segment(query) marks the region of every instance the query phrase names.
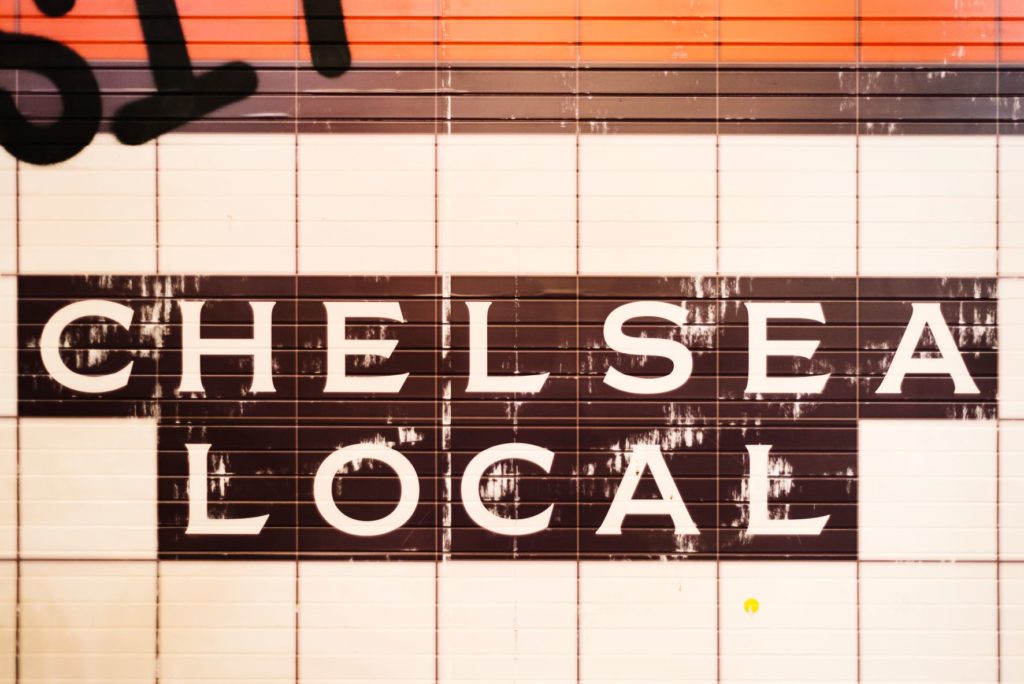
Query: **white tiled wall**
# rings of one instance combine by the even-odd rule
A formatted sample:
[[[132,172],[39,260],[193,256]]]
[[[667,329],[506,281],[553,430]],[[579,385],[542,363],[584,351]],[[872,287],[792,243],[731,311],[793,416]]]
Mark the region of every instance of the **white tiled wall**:
[[[561,562],[490,562],[465,561],[439,564],[438,665],[441,682],[528,682],[549,683],[573,681],[576,676],[576,564]]]
[[[10,419],[16,414],[15,278],[0,277],[0,505],[0,592],[0,683],[13,678],[15,613],[20,581],[22,681],[154,681],[158,659],[160,682],[435,682],[508,682],[715,681],[732,682],[856,681],[858,621],[862,682],[994,682],[997,639],[1002,638],[1002,681],[1024,681],[1024,572],[1013,561],[1024,559],[1024,429],[1013,420],[1024,415],[1024,284],[1007,276],[1024,275],[1023,144],[1004,136],[999,154],[999,259],[996,255],[996,158],[994,137],[868,137],[720,137],[698,136],[457,135],[417,136],[176,134],[136,149],[99,141],[71,162],[44,171],[21,165],[21,223],[14,232],[14,163],[0,154],[0,273],[11,273],[18,243],[23,273],[317,273],[434,273],[454,273],[851,275],[909,275],[995,275],[1000,267],[1000,422],[866,421],[862,424],[859,493],[861,562],[779,562],[513,563],[156,562],[156,426],[148,421]],[[11,491],[20,459],[20,511]],[[750,597],[759,602],[756,614],[743,609]],[[19,519],[21,561],[14,564]]]
[[[1004,560],[1024,561],[1024,421],[1002,420],[999,425],[999,542],[1000,558]]]
[[[861,681],[866,683],[917,682],[960,682],[979,684],[997,681],[997,634],[996,567],[994,563],[865,563],[860,567],[861,633]]]
[[[296,676],[296,562],[271,562],[224,563],[213,561],[166,561],[160,563],[159,592],[159,617],[160,681],[169,684],[215,684],[231,682],[257,682],[265,684],[294,684]]]
[[[970,420],[886,420],[860,420],[859,435],[858,505],[860,558],[864,560],[996,560],[996,509],[997,425],[995,421]]]
[[[996,270],[996,144],[993,136],[861,136],[860,143],[860,270],[861,275],[995,276]]]
[[[99,134],[87,148],[68,161],[52,166],[20,165],[19,217],[20,273],[65,274],[134,274],[155,272],[157,192],[156,145],[124,146],[110,134]]]
[[[1024,682],[1024,564],[1010,563],[1001,565],[999,577],[1000,611],[1000,623],[1001,681],[1011,683]]]
[[[725,274],[794,276],[805,275],[850,276],[857,272],[857,176],[856,139],[844,136],[730,136],[721,138],[719,155],[720,201],[720,271]]]
[[[433,135],[300,135],[299,140],[299,272],[311,274],[433,274],[435,270],[435,178],[434,174],[435,148]]]
[[[784,682],[854,682],[857,678],[857,611],[856,564],[851,562],[755,562],[738,561],[720,563],[720,588],[721,682],[734,683],[761,681]],[[750,598],[757,602],[756,612],[747,602]]]
[[[156,419],[20,418],[19,423],[20,467],[20,554],[22,558],[42,559],[111,558],[157,558],[157,445]]]
[[[159,271],[173,274],[287,274],[295,272],[296,248],[295,204],[296,156],[294,136],[249,134],[171,134],[159,139]]]
[[[433,682],[435,671],[435,568],[433,563],[347,562],[312,561],[299,564],[299,669],[302,684],[319,684],[349,682]]]
[[[17,269],[17,176],[16,170],[17,164],[14,158],[4,150],[0,150],[0,274],[5,275],[15,273]]]
[[[17,455],[18,427],[16,418],[0,418],[0,559],[14,559],[17,555],[18,522],[17,487]]]
[[[999,143],[999,240],[999,273],[1005,276],[1024,276],[1024,140],[1014,136],[1001,136]]]
[[[515,274],[572,274],[576,272],[576,140],[572,135],[443,135],[438,137],[437,181],[438,185],[439,263],[443,272]]]
[[[0,246],[19,244],[22,273],[153,273],[256,274],[433,273],[435,268],[451,273],[639,274],[703,274],[840,275],[861,275],[996,275],[998,260],[1004,276],[1023,273],[1024,198],[1015,181],[1024,166],[1024,146],[1013,136],[1002,136],[997,160],[995,136],[804,136],[610,135],[506,134],[279,134],[176,133],[141,147],[125,147],[104,135],[73,160],[48,168],[21,165],[20,226],[14,227],[14,178],[11,157],[0,158]],[[0,273],[13,271],[15,254],[0,249]]]
[[[583,135],[579,141],[579,269],[581,274],[712,274],[716,268],[715,138],[711,136],[644,136]]]
[[[19,681],[28,684],[50,684],[56,682],[107,684],[111,682],[153,683],[156,672],[156,562],[69,562],[22,561],[20,572]]]
[[[18,577],[17,563],[13,561],[0,561],[0,681],[4,684],[15,684],[16,666],[16,633],[17,589]]]
[[[659,562],[611,563],[599,562],[581,562],[579,590],[580,682],[706,682],[715,680],[717,615],[716,570],[714,562],[663,563]]]

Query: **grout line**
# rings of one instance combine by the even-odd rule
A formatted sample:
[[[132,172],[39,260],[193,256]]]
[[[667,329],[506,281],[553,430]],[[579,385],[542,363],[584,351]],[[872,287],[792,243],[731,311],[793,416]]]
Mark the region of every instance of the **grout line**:
[[[715,469],[715,510],[716,514],[715,537],[715,584],[716,602],[715,621],[716,643],[715,647],[716,673],[716,682],[722,682],[722,636],[721,631],[722,617],[721,574],[721,440],[722,436],[721,415],[721,335],[724,306],[722,301],[721,238],[721,78],[722,0],[716,0],[715,25],[715,275],[716,293],[715,362],[715,415],[716,454]]]
[[[21,640],[21,568],[22,564],[21,555],[21,444],[20,417],[15,417],[15,468],[16,490],[15,570],[15,633],[14,656],[15,683],[20,682]]]
[[[997,303],[998,297],[1001,256],[1000,252],[1001,212],[1000,174],[1001,158],[1001,80],[1002,4],[1001,0],[995,0],[995,62],[996,66],[995,101],[995,262]],[[995,497],[996,548],[995,578],[996,606],[996,682],[1003,682],[1002,661],[1002,607],[1001,570],[1001,502],[1000,498],[1001,484],[1001,422],[999,418],[999,404],[997,395],[995,424],[996,432]],[[999,379],[997,370],[996,376],[997,384]],[[996,326],[999,323],[997,314]]]
[[[861,180],[860,103],[862,48],[861,44],[862,16],[861,0],[856,0],[855,36],[854,99],[855,121],[854,131],[855,145],[855,273],[854,277],[855,289],[855,365],[859,376],[861,365],[860,316],[861,312],[860,291],[861,256]],[[856,515],[857,543],[855,567],[856,625],[856,680],[859,684],[862,680],[862,613],[860,540],[861,536],[860,515],[860,488],[859,484],[860,472],[860,437],[855,455],[857,479]],[[859,433],[860,415],[861,387],[860,376],[855,381],[855,428]]]
[[[580,451],[581,447],[580,424],[581,420],[580,401],[580,306],[581,290],[580,286],[581,256],[580,170],[581,162],[580,81],[582,24],[581,12],[581,0],[576,0],[575,8],[576,12],[574,104],[575,126],[575,303],[575,404],[576,422],[575,426],[576,526],[575,542],[576,562],[575,620],[576,634],[576,684],[582,682],[581,589],[581,558],[580,535],[581,510],[580,473]]]
[[[1002,609],[1001,568],[1003,562],[1001,558],[1001,545],[1000,494],[1001,486],[1000,473],[1001,451],[1001,438],[1000,421],[996,419],[996,437],[995,498],[996,533],[995,575],[996,609],[996,664],[997,682],[1002,682]]]
[[[155,648],[154,652],[155,658],[154,664],[155,668],[154,679],[155,683],[159,684],[161,672],[160,631],[160,593],[161,563],[159,557],[159,548],[158,546],[157,558],[154,562],[155,568],[155,608],[154,612],[155,622]],[[159,524],[157,530],[159,533]]]
[[[434,83],[433,104],[433,136],[434,148],[433,152],[434,170],[433,186],[434,196],[434,269],[435,281],[440,274],[440,238],[439,215],[439,146],[440,82],[440,69],[439,54],[441,15],[442,11],[441,0],[435,0],[434,35],[434,52],[433,79]]]
[[[155,234],[155,271],[158,276],[161,272],[161,223],[160,200],[160,141],[159,137],[154,140],[154,212]]]
[[[948,565],[952,563],[973,565],[984,564],[990,565],[994,563],[993,557],[966,558],[938,557],[917,558],[911,557],[901,558],[861,558],[860,563],[866,565],[878,565],[885,564]],[[741,562],[760,562],[784,564],[804,563],[827,564],[852,562],[850,557],[841,555],[827,556],[789,557],[781,560],[778,554],[767,553],[763,556],[744,556]],[[21,558],[25,562],[44,562],[52,564],[69,563],[139,563],[153,560],[142,557],[103,557],[69,556],[65,557],[37,557]],[[602,556],[587,557],[586,561],[595,561],[626,564],[653,561],[677,564],[710,563],[713,559],[709,556],[702,555],[695,557],[670,558],[664,561],[654,557]],[[433,562],[428,556],[407,558],[393,561],[381,560],[377,554],[368,558],[346,556],[339,558],[340,562],[353,563],[376,562],[415,563]],[[205,552],[197,552],[194,557],[181,553],[172,558],[161,559],[170,562],[216,561],[221,559],[215,558]],[[279,563],[293,560],[293,555],[272,556],[265,553],[257,553],[245,557],[257,562]],[[574,561],[561,554],[551,557],[533,556],[528,559],[516,559],[515,562],[531,563],[536,562],[569,563]],[[1024,557],[1018,559],[1006,558],[999,562],[1008,565],[1024,565]],[[333,562],[331,555],[307,559],[311,563]],[[490,558],[485,555],[483,562],[513,562],[512,558]],[[454,563],[469,562],[478,562],[468,557],[457,559]]]
[[[157,431],[157,474],[158,480],[156,484],[157,492],[157,500],[155,504],[157,508],[156,545],[155,599],[155,664],[154,682],[159,684],[161,672],[161,654],[160,643],[161,623],[160,619],[161,605],[160,581],[161,575],[160,546],[160,532],[159,511],[160,507],[159,486],[161,453],[160,446],[160,431],[158,418]],[[155,206],[156,250],[155,266],[157,277],[161,272],[160,197],[160,137],[154,140],[155,172],[154,176],[155,194]],[[161,385],[161,373],[160,360],[162,355],[158,349],[154,358],[156,380],[157,386]]]
[[[295,325],[293,334],[295,375],[292,379],[292,386],[294,406],[294,440],[295,450],[293,464],[295,476],[295,528],[294,543],[295,547],[294,564],[294,654],[293,673],[296,684],[299,684],[301,677],[301,634],[300,617],[301,603],[300,548],[299,488],[300,478],[299,409],[300,365],[299,352],[299,325]],[[295,298],[295,320],[299,321],[298,312],[301,301],[299,284],[300,262],[300,199],[299,195],[300,163],[299,130],[299,62],[301,33],[300,18],[302,10],[299,0],[295,0],[293,7],[294,16],[293,85],[293,100],[294,172],[293,181],[294,203],[294,273],[293,290]]]
[[[442,421],[441,391],[443,386],[439,358],[441,319],[443,309],[440,267],[439,186],[439,123],[440,101],[440,74],[439,53],[442,6],[440,0],[435,0],[434,10],[433,111],[433,171],[434,213],[433,220],[434,242],[434,290],[436,298],[434,309],[435,322],[433,331],[435,344],[434,363],[434,411],[435,475],[434,480],[435,498],[440,504],[435,510],[434,605],[434,684],[440,683],[440,564],[443,558],[443,542],[444,534],[442,528],[444,520],[443,503],[439,495],[441,488],[442,456],[444,446],[441,442],[443,432]],[[444,490],[445,495],[451,494]]]
[[[21,441],[20,418],[18,408],[17,383],[15,383],[15,484],[16,491],[15,514],[15,547],[14,648],[14,683],[18,684],[21,680],[21,616],[22,612],[21,587],[22,581],[21,538],[21,493],[22,489],[21,474]],[[15,157],[15,291],[16,297],[21,263],[21,198],[20,194],[21,184],[21,161]],[[21,21],[21,0],[14,0],[14,30],[20,33]],[[16,106],[20,105],[20,70],[15,70],[15,100]],[[15,348],[18,344],[16,335]]]
[[[299,456],[299,383],[299,326],[295,326],[293,341],[295,345],[294,357],[295,367],[295,376],[292,387],[295,400],[295,531],[295,684],[301,681],[302,664],[301,656],[302,632],[299,622],[299,616],[302,609],[302,584],[299,572],[299,494],[300,471]],[[294,119],[295,141],[295,176],[293,185],[295,192],[295,280],[293,288],[295,295],[295,319],[299,320],[299,268],[300,264],[299,223],[299,77],[299,42],[302,36],[299,17],[302,10],[299,0],[295,0],[295,44],[293,72],[294,86],[294,95],[292,115]]]

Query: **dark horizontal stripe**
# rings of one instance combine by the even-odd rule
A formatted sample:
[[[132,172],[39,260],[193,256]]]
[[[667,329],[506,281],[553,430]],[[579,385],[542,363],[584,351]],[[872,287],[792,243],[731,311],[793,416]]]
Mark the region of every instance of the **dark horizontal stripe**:
[[[258,69],[259,88],[254,95],[217,110],[199,120],[164,119],[176,130],[191,132],[318,133],[341,132],[390,133],[576,133],[710,133],[939,134],[1016,134],[1024,129],[1024,69],[983,67],[797,68],[679,68],[660,70],[633,68],[598,68],[574,69],[506,68],[500,69],[358,68],[332,80],[311,71],[264,67]],[[152,92],[153,80],[146,66],[106,65],[94,68],[103,96],[103,129],[110,130],[113,115],[120,107]],[[61,102],[52,85],[39,75],[22,76],[17,93],[20,111],[34,119],[60,115]],[[11,76],[0,77],[0,86],[13,87]]]

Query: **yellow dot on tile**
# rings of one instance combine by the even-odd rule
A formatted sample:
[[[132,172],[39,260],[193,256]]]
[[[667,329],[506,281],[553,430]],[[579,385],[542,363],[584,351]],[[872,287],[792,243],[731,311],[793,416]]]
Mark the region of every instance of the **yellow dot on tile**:
[[[759,602],[754,598],[749,598],[744,602],[743,607],[745,612],[752,615],[758,612],[759,608]]]

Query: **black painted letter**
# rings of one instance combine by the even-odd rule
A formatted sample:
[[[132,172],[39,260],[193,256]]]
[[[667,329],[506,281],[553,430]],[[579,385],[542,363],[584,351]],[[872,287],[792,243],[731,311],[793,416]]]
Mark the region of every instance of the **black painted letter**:
[[[175,129],[189,121],[197,119],[225,106],[244,99],[255,93],[258,83],[257,73],[248,63],[237,61],[229,62],[198,76],[194,73],[175,0],[135,0],[157,92],[143,99],[127,104],[119,110],[113,128],[118,141],[130,145],[143,144]]]

